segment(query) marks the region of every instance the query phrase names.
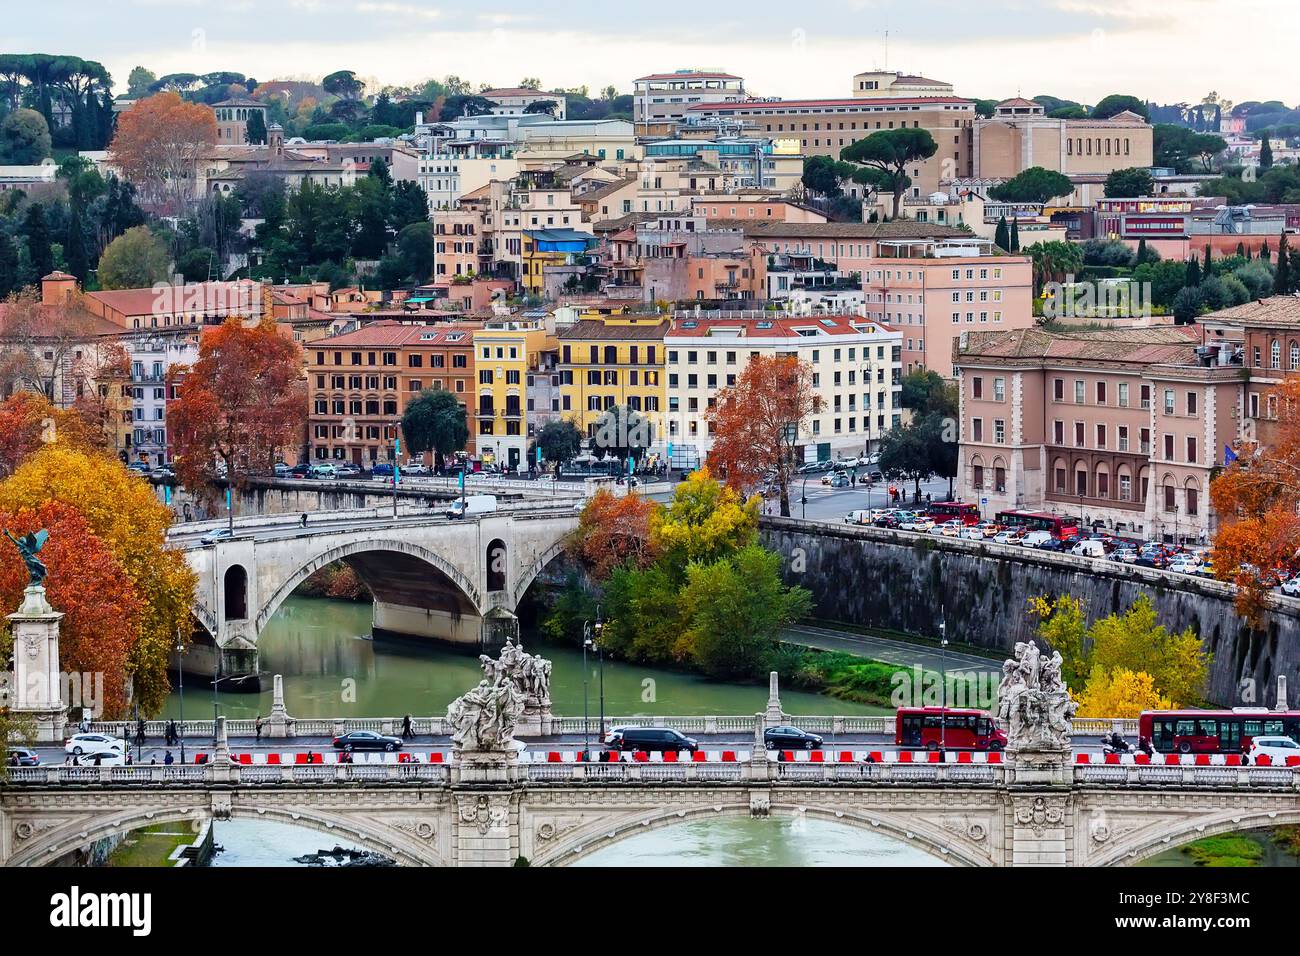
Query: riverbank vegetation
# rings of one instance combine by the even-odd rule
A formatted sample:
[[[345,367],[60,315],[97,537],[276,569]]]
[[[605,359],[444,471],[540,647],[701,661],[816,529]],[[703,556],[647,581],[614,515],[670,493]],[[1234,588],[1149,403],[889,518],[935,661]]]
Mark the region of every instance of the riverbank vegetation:
[[[301,596],[338,599],[359,602],[371,602],[373,597],[369,589],[350,566],[341,561],[330,564],[313,573],[299,585],[295,593]]]
[[[1079,705],[1078,716],[1136,718],[1143,710],[1175,708],[1203,703],[1212,656],[1191,628],[1173,634],[1157,621],[1154,607],[1145,595],[1140,597],[1122,614],[1111,614],[1088,625],[1082,601],[1069,595],[1060,595],[1053,600],[1041,596],[1030,601],[1029,612],[1039,620],[1038,636],[1051,648],[1062,653],[1062,675]]]
[[[759,498],[744,499],[701,469],[680,484],[666,507],[634,493],[619,497],[603,489],[595,495],[585,509],[568,549],[583,571],[572,575],[543,622],[543,630],[554,639],[581,642],[584,622],[602,621],[598,639],[605,653],[638,663],[687,667],[719,680],[757,680],[770,668],[777,650],[780,630],[811,610],[811,596],[805,588],[784,586],[780,574],[781,557],[758,544]]]

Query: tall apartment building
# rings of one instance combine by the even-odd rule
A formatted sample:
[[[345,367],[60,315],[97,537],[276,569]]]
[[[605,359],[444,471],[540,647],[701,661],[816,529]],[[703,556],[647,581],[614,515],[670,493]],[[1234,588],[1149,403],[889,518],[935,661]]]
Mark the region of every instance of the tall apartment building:
[[[744,101],[746,97],[743,78],[725,72],[690,69],[667,73],[652,74],[634,79],[633,108],[634,125],[638,136],[669,136],[686,116],[689,109],[694,106]]]
[[[877,255],[864,264],[863,281],[866,315],[900,330],[903,336],[902,360],[905,374],[920,368],[932,370],[947,378],[953,376],[952,347],[962,332],[973,329],[1022,329],[1034,325],[1032,263],[1028,256],[996,255],[991,241],[967,236],[936,241],[886,240],[877,243]]]
[[[561,414],[574,421],[588,438],[595,438],[597,421],[607,408],[623,406],[643,414],[651,422],[656,438],[663,434],[663,413],[666,406],[664,338],[671,324],[658,314],[616,313],[584,318],[558,330]]]
[[[1006,509],[1055,512],[1075,517],[1086,526],[1102,526],[1121,534],[1194,544],[1209,542],[1216,528],[1208,497],[1212,471],[1222,463],[1222,448],[1237,438],[1241,411],[1243,370],[1234,347],[1201,347],[1202,330],[1194,326],[1160,326],[1052,334],[1036,329],[967,332],[954,344],[953,358],[960,395],[960,444],[956,493],[965,500],[981,502],[986,517]]]
[[[556,343],[541,320],[511,317],[490,320],[474,333],[476,384],[474,416],[477,452],[484,462],[495,462],[514,469],[522,463],[526,465],[529,436],[534,433],[533,410],[528,405],[528,381],[541,365],[543,352]]]
[[[714,441],[705,415],[714,407],[720,390],[734,385],[753,357],[792,356],[812,367],[813,387],[824,403],[821,411],[805,420],[797,438],[797,452],[809,460],[857,456],[874,449],[883,434],[900,423],[900,334],[886,325],[851,315],[794,316],[780,313],[724,312],[677,312],[665,337],[668,410],[668,440],[684,452],[695,451],[703,461]]]
[[[315,341],[306,350],[309,401],[308,446],[311,460],[345,462],[365,466],[393,460],[400,419],[408,403],[426,389],[446,389],[466,408],[470,434],[467,450],[473,452],[474,434],[472,410],[468,408],[475,394],[474,328],[456,325],[411,325],[383,319],[365,325],[356,331]]]

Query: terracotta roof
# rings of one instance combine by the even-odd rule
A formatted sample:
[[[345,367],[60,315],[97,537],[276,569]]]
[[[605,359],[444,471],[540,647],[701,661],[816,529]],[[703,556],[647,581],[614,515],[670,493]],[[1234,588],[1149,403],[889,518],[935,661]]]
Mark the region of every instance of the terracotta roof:
[[[1021,97],[1013,97],[995,104],[997,108],[1006,107],[1033,107],[1042,108],[1041,104],[1035,101]]]
[[[935,96],[931,97],[903,97],[803,100],[787,100],[703,103],[688,107],[687,112],[700,112],[719,111],[730,112],[756,110],[822,109],[844,107],[872,108],[886,106],[923,105],[975,105],[973,100],[952,96]]]
[[[220,314],[232,309],[260,304],[260,296],[256,284],[245,280],[233,282],[216,282],[188,283],[182,286],[172,286],[170,294],[150,288],[87,292],[87,296],[96,300],[112,310],[129,317],[162,314],[161,309],[170,314],[200,312]]]
[[[553,97],[560,98],[565,94],[550,93],[531,88],[517,87],[515,88],[505,88],[486,90],[477,95],[490,99],[494,97],[519,96],[532,96]]]
[[[954,340],[953,353],[956,364],[973,359],[1036,359],[1048,362],[1117,362],[1143,364],[1195,364],[1196,350],[1201,341],[1201,330],[1196,326],[1163,325],[1135,328],[1121,328],[1072,332],[1049,332],[1036,328],[991,332],[968,332]]]
[[[955,227],[911,220],[896,220],[874,223],[842,222],[805,223],[781,221],[740,221],[744,223],[746,235],[755,238],[775,237],[779,238],[837,239],[892,239],[945,238],[967,236],[966,232]]]
[[[475,327],[447,324],[426,325],[422,324],[406,324],[391,320],[380,320],[367,323],[356,331],[311,342],[311,347],[347,347],[460,346],[470,347]],[[363,318],[365,314],[358,314],[357,318]]]
[[[1300,328],[1300,295],[1275,295],[1267,298],[1213,312],[1201,317],[1202,322],[1225,322],[1245,326],[1277,326],[1293,328]]]
[[[617,323],[608,323],[594,319],[582,319],[557,332],[557,338],[565,340],[662,340],[669,330],[671,323],[666,320],[633,324]],[[647,316],[648,320],[654,317]]]
[[[637,182],[636,177],[629,177],[612,182],[574,197],[576,202],[597,202]]]
[[[667,338],[709,338],[718,342],[749,338],[804,338],[815,339],[815,336],[803,336],[798,330],[816,328],[819,334],[834,335],[848,335],[861,334],[867,328],[891,331],[887,325],[855,315],[827,315],[718,318],[704,317],[697,319],[682,313],[674,318]],[[724,331],[741,331],[740,336],[711,334]]]
[[[688,71],[689,72],[651,74],[637,78],[634,82],[643,81],[681,79],[741,79],[741,77],[722,72]]]

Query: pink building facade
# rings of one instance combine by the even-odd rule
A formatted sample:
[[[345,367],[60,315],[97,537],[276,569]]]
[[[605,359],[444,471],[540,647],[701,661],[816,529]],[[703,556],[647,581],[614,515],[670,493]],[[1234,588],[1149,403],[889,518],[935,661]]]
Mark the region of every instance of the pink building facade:
[[[903,331],[903,372],[929,369],[948,379],[953,376],[952,354],[955,342],[963,332],[1025,329],[1034,326],[1032,264],[1027,256],[993,255],[990,241],[972,237],[934,241],[886,241],[878,244],[877,254],[865,263],[863,281],[866,315]]]
[[[1240,355],[1232,348],[1203,348],[1200,328],[1168,326],[1050,334],[1037,329],[965,333],[954,346],[952,359],[960,395],[960,445],[956,493],[964,500],[979,502],[986,518],[1011,509],[1059,513],[1078,518],[1082,526],[1104,528],[1125,536],[1199,545],[1209,544],[1217,525],[1209,501],[1210,474],[1223,463],[1223,449],[1238,437],[1244,386]]]

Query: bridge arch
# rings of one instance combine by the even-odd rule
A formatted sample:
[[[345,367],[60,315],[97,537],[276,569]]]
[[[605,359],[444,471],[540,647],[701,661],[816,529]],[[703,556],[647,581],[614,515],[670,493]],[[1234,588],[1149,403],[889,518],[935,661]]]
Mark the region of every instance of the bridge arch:
[[[243,620],[248,617],[248,577],[246,569],[240,564],[236,563],[228,566],[224,574],[223,587],[223,616],[226,621]]]
[[[264,820],[312,829],[393,858],[401,865],[424,866],[446,866],[449,862],[415,835],[365,820],[361,814],[336,814],[305,806],[259,807],[236,804],[215,814],[218,819],[241,819]],[[95,815],[86,815],[44,830],[36,830],[6,862],[5,866],[42,866],[74,849],[102,839],[150,825],[182,822],[191,824],[212,819],[215,813],[210,806],[141,807]],[[14,825],[18,834],[22,834],[24,821],[20,820]]]
[[[457,610],[465,614],[479,614],[480,598],[478,589],[464,574],[445,558],[425,548],[407,541],[391,538],[376,538],[352,542],[327,549],[302,564],[265,598],[256,619],[256,633],[260,633],[270,619],[288,596],[313,573],[335,562],[369,553],[379,554],[386,553],[403,555],[416,559],[437,572],[443,584],[450,585],[448,590]],[[365,570],[354,565],[364,582],[367,576]]]
[[[1167,851],[1206,837],[1249,830],[1288,825],[1300,825],[1300,810],[1270,809],[1247,810],[1237,808],[1229,810],[1218,810],[1208,813],[1161,817],[1150,825],[1125,835],[1111,847],[1102,849],[1085,862],[1090,866],[1130,866]]]
[[[846,825],[862,831],[887,835],[905,845],[915,846],[949,865],[971,867],[994,866],[987,847],[982,849],[941,826],[908,813],[898,814],[783,801],[778,802],[776,792],[768,812],[773,816],[790,819],[807,818]],[[597,821],[563,834],[558,842],[530,860],[532,866],[567,866],[603,849],[645,832],[704,819],[748,817],[752,814],[747,794],[743,793],[744,802],[718,802],[702,806],[657,808],[649,813],[632,814],[615,821]]]
[[[568,548],[570,536],[566,534],[541,552],[529,567],[522,569],[514,588],[512,597],[516,607],[522,600],[524,595],[533,582],[551,561],[563,554]]]

